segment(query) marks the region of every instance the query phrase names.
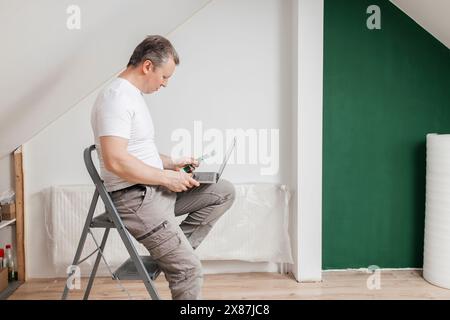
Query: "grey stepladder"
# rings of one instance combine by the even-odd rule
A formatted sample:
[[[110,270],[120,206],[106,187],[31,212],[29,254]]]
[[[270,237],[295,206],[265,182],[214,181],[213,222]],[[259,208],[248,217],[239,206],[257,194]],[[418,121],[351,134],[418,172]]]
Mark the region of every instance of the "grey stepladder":
[[[84,161],[87,169],[95,185],[95,189],[86,220],[72,265],[77,266],[98,251],[97,256],[91,272],[83,299],[88,299],[96,274],[100,261],[103,256],[103,252],[111,228],[116,228],[130,256],[113,274],[113,278],[125,280],[126,279],[142,279],[147,290],[150,296],[153,300],[159,300],[160,298],[154,286],[153,282],[157,277],[161,271],[154,260],[149,256],[139,256],[139,255],[132,241],[132,237],[126,229],[98,173],[92,160],[92,153],[95,148],[94,144],[84,150]],[[90,228],[105,228],[100,247],[93,237],[97,245],[97,249],[85,258],[80,259],[87,237],[88,233],[92,234]],[[105,212],[94,217],[94,213],[99,196],[105,205]],[[68,282],[66,282],[62,297],[63,301],[66,299],[69,291]],[[68,279],[76,272],[73,270],[68,274]]]

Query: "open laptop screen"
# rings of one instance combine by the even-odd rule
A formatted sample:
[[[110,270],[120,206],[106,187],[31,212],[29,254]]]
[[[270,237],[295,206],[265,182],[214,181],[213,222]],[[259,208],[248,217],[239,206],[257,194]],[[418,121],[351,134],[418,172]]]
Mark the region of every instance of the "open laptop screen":
[[[218,172],[218,177],[219,179],[231,154],[233,150],[236,145],[236,137],[234,137],[233,140],[232,144],[228,149],[225,155],[224,154],[224,159],[222,164]]]

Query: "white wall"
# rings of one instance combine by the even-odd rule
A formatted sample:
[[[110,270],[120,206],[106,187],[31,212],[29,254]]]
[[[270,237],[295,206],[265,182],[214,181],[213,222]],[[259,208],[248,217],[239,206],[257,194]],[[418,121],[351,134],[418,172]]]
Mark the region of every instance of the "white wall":
[[[64,113],[81,99],[123,67],[129,57],[129,47],[134,46],[146,35],[153,34],[168,33],[211,0],[94,0],[41,0],[37,1],[23,0],[0,1],[0,27],[3,31],[0,55],[0,69],[3,75],[0,79],[0,157],[11,152]],[[71,30],[67,28],[67,20],[74,14],[66,11],[70,5],[77,5],[80,11],[80,29]]]
[[[0,193],[1,193],[11,188],[14,190],[15,183],[14,172],[14,159],[12,153],[0,158]]]
[[[157,144],[161,152],[170,153],[174,143],[170,141],[171,132],[179,127],[192,131],[194,120],[202,120],[204,129],[215,128],[221,130],[241,128],[246,129],[280,129],[280,171],[274,176],[264,176],[260,174],[261,165],[229,165],[223,176],[234,182],[265,182],[284,183],[295,189],[295,182],[292,177],[293,157],[292,147],[296,142],[292,119],[294,101],[292,83],[292,24],[291,18],[293,1],[263,0],[215,0],[169,36],[181,57],[181,62],[167,88],[154,95],[146,97],[155,123]],[[96,95],[96,91],[24,145],[26,232],[26,253],[28,278],[54,276],[47,258],[45,223],[40,193],[43,189],[52,185],[86,184],[90,182],[82,161],[82,150],[93,142],[89,120],[91,107]],[[274,271],[273,266],[263,266],[264,270]],[[97,59],[109,59],[106,55]],[[130,54],[134,48],[128,47]]]

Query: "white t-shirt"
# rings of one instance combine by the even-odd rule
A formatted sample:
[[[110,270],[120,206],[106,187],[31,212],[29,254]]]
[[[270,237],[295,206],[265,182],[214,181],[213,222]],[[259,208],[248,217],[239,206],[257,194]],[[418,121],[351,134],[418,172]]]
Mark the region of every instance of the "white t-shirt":
[[[122,179],[106,169],[103,162],[99,137],[104,136],[116,136],[128,139],[128,152],[148,165],[158,168],[163,169],[163,164],[155,144],[154,133],[154,125],[148,108],[140,90],[127,80],[122,78],[116,78],[105,88],[100,92],[94,104],[91,114],[91,124],[94,135],[96,148],[100,164],[100,174],[104,182],[108,192],[118,190],[133,185],[134,183]]]

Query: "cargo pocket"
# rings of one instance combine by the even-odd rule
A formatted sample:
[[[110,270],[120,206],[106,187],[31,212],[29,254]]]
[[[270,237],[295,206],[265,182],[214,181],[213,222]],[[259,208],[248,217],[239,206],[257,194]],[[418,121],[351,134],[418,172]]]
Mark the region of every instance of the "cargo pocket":
[[[120,201],[121,201],[122,206],[126,208],[126,211],[128,211],[128,213],[138,213],[138,212],[142,207],[144,203],[149,196],[151,191],[149,187],[145,186],[140,186],[139,188],[128,190],[124,193]]]
[[[157,226],[149,232],[136,239],[145,246],[153,259],[160,259],[180,246],[181,242],[181,239],[174,228],[170,225],[167,220]]]

